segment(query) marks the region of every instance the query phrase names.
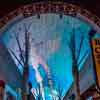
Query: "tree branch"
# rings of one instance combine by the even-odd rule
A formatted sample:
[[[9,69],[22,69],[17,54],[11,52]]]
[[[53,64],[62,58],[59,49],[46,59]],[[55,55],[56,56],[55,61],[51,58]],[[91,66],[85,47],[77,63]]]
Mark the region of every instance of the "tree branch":
[[[80,56],[80,52],[83,44],[84,38],[83,36],[82,36],[80,44],[78,51],[78,54],[76,59],[78,60]]]
[[[79,62],[78,65],[79,66],[83,60],[88,54],[88,50],[87,49],[85,53]]]
[[[8,49],[18,62],[23,68],[23,65],[17,57],[15,53],[9,48]]]
[[[25,64],[24,57],[23,56],[21,47],[20,42],[18,37],[18,33],[16,33],[15,36],[15,38],[17,42],[20,53],[20,57],[24,65],[24,62]]]

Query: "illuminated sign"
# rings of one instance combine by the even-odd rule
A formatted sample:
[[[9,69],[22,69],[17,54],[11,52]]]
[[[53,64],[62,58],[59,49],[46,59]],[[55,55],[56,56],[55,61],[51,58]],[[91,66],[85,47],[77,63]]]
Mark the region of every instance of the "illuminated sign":
[[[100,90],[100,39],[93,39],[92,42],[93,52],[95,64],[96,75],[97,77],[97,83]]]

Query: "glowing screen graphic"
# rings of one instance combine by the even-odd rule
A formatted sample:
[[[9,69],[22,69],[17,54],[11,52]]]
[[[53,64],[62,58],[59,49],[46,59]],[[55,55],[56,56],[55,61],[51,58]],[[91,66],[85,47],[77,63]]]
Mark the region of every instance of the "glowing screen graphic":
[[[84,38],[84,40],[80,51],[80,55],[78,59],[78,63],[79,63],[78,69],[80,70],[83,66],[82,66],[85,61],[86,58],[90,52],[90,48],[88,38],[88,34],[91,29],[91,27],[87,24],[78,19],[74,18],[70,16],[63,16],[62,20],[61,18],[60,20],[59,15],[53,14],[41,14],[40,20],[35,16],[24,18],[20,21],[18,21],[9,27],[10,28],[6,31],[5,32],[3,36],[3,40],[7,48],[8,48],[12,49],[19,59],[20,60],[20,55],[17,42],[16,43],[15,35],[18,34],[18,36],[21,46],[21,48],[24,48],[25,41],[24,40],[25,27],[27,28],[29,33],[30,33],[30,44],[29,65],[30,72],[28,81],[31,81],[33,89],[31,90],[37,95],[39,87],[41,87],[42,92],[43,90],[42,96],[43,94],[46,99],[47,100],[52,100],[51,97],[54,96],[58,95],[59,89],[62,91],[61,96],[62,98],[68,90],[71,85],[73,81],[72,70],[72,56],[69,43],[70,43],[70,38],[74,28],[75,37],[76,51],[76,56],[79,54],[78,50],[81,40],[82,35]],[[12,56],[17,66],[21,73],[23,73],[23,68],[15,58],[12,54]],[[50,75],[51,81],[50,79],[52,88],[51,90],[48,85],[48,74]],[[87,54],[83,59],[83,57],[85,54],[86,52]],[[52,95],[51,93],[52,90]]]

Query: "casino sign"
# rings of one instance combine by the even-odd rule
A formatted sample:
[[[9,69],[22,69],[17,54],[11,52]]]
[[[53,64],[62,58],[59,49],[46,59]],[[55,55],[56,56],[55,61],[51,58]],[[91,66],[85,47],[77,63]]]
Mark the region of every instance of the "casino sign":
[[[93,39],[92,42],[93,51],[93,55],[95,67],[96,75],[97,77],[96,78],[99,89],[100,89],[100,39]]]

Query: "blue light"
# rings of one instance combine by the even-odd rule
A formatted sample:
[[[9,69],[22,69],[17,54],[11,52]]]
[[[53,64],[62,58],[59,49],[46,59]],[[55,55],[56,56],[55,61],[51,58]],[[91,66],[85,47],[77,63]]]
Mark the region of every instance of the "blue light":
[[[14,49],[15,53],[18,54],[15,49],[17,48],[17,45],[15,40],[10,38],[9,36],[10,34],[14,34],[13,31],[13,30],[18,31],[18,27],[22,27],[22,32],[24,31],[23,24],[24,23],[28,24],[33,21],[32,25],[29,31],[31,34],[32,32],[32,36],[35,40],[35,42],[33,44],[37,43],[41,41],[45,41],[43,45],[35,47],[34,47],[36,50],[36,54],[39,56],[41,56],[42,60],[48,65],[51,72],[53,81],[57,80],[54,83],[54,87],[58,88],[57,85],[58,84],[62,85],[63,93],[62,97],[67,92],[73,81],[72,70],[72,58],[71,51],[69,47],[69,45],[72,29],[72,23],[75,27],[76,24],[77,26],[75,30],[76,54],[77,56],[79,52],[78,51],[81,39],[81,35],[83,34],[85,38],[83,45],[80,52],[80,56],[78,60],[78,64],[79,62],[86,52],[88,49],[88,53],[87,55],[82,61],[78,67],[79,67],[79,71],[81,69],[84,62],[90,51],[90,49],[88,41],[88,32],[90,31],[91,27],[87,24],[75,18],[68,16],[62,16],[64,17],[60,20],[59,21],[59,16],[55,14],[42,14],[40,19],[37,19],[36,16],[33,16],[16,23],[15,22],[15,27],[14,25],[6,32],[5,33],[3,37],[4,42],[6,46],[11,48]],[[32,68],[34,67],[30,64],[29,71],[30,69],[29,80],[27,81],[31,81],[33,87],[38,87],[38,82],[37,84],[35,69]],[[43,86],[47,86],[47,74],[43,67],[44,66],[39,63],[38,64],[38,70],[41,75],[43,79],[43,84],[46,84]],[[22,42],[24,35],[20,33],[21,34],[20,39],[21,39],[20,42]],[[21,65],[19,68],[21,71],[22,73]],[[18,65],[18,61],[16,64]],[[15,44],[14,46],[12,45]],[[36,61],[38,62],[37,59]],[[47,99],[50,100],[52,99]],[[60,84],[59,82],[60,80]],[[21,44],[22,46],[22,43]]]

